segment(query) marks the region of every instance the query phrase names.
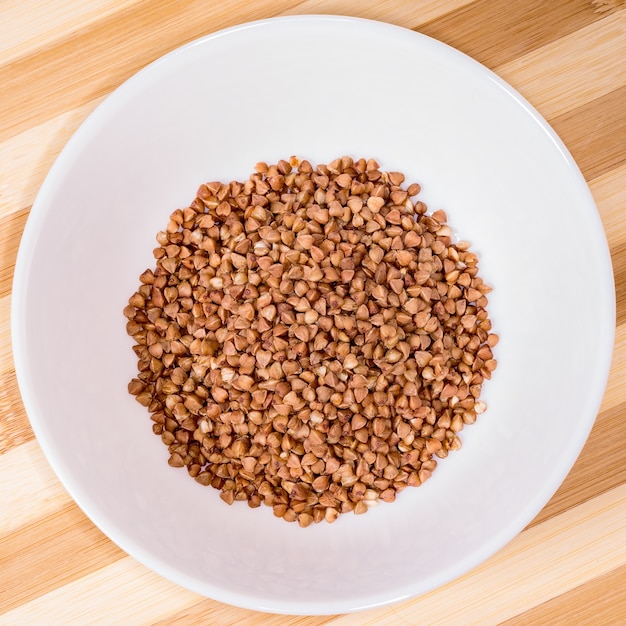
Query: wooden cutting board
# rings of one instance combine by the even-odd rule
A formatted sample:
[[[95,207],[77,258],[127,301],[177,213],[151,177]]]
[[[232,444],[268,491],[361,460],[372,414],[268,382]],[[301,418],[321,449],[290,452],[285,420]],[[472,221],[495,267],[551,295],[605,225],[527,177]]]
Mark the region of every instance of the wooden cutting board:
[[[2,0],[0,10],[0,624],[266,624],[273,625],[426,624],[443,625],[626,624],[626,384],[622,378],[626,373],[626,6],[623,0],[366,0],[235,0],[223,3],[195,0]],[[19,396],[12,359],[9,326],[12,275],[21,233],[38,189],[59,151],[85,117],[119,84],[149,62],[196,37],[252,19],[303,13],[343,14],[378,19],[431,35],[476,58],[517,88],[550,122],[575,157],[595,197],[607,234],[614,266],[617,298],[617,324],[614,359],[606,393],[594,429],[575,466],[551,501],[518,537],[480,567],[438,590],[399,605],[348,616],[298,617],[261,614],[224,605],[180,588],[142,567],[98,531],[73,502],[50,469],[32,433]]]

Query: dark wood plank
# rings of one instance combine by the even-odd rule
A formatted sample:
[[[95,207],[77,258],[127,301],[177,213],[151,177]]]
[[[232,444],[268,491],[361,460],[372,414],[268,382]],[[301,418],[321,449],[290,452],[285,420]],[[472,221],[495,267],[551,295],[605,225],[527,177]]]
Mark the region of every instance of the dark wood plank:
[[[582,106],[549,121],[566,145],[577,162],[583,174],[588,181],[626,163],[626,93],[626,86],[623,86]]]
[[[125,553],[104,536],[86,517],[74,503],[0,539],[0,571],[2,575],[0,589],[0,614],[91,573],[123,557]]]
[[[15,262],[21,238],[30,209],[30,206],[10,214],[0,220],[0,298],[10,295],[12,285]]]
[[[510,0],[506,3],[495,0],[479,0],[419,27],[420,32],[447,43],[471,56],[492,69],[573,32],[603,17],[589,0]]]
[[[626,243],[616,247],[611,250],[611,258],[613,266],[616,295],[616,322],[618,326],[626,322]]]

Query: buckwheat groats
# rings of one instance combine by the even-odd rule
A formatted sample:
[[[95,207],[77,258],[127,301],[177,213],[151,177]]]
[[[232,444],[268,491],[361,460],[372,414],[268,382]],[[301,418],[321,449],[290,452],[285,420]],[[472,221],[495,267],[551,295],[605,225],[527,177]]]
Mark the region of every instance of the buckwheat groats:
[[[497,342],[486,308],[489,288],[479,277],[477,259],[466,242],[456,240],[442,210],[429,214],[415,183],[406,186],[402,173],[381,171],[377,161],[344,157],[318,166],[293,158],[270,165],[260,162],[246,182],[202,184],[190,206],[173,212],[164,231],[157,234],[156,267],[145,271],[124,312],[138,362],[138,374],[128,389],[150,413],[154,431],[168,448],[172,467],[184,467],[197,482],[220,490],[223,501],[246,500],[250,506],[272,505],[275,515],[304,526],[324,520],[333,522],[341,512],[363,513],[380,501],[391,502],[406,486],[418,486],[430,477],[440,459],[461,447],[459,432],[487,408],[480,398],[482,384],[497,366],[491,350]]]

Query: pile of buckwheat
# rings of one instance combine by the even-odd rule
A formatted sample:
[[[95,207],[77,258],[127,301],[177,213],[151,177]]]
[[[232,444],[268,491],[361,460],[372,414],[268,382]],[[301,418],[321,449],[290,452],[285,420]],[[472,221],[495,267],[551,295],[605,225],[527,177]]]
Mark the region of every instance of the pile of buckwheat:
[[[189,208],[174,211],[164,231],[157,234],[156,267],[145,271],[124,312],[138,362],[139,375],[129,383],[129,392],[150,411],[154,431],[169,448],[169,465],[185,468],[196,481],[220,490],[223,501],[246,500],[251,507],[268,504],[277,516],[307,527],[311,522],[334,521],[341,512],[363,513],[380,501],[391,502],[406,486],[418,486],[430,477],[438,461],[462,446],[458,433],[487,408],[479,399],[483,382],[497,366],[491,350],[498,341],[486,311],[488,287],[479,276],[477,260],[466,242],[455,241],[442,210],[427,215],[425,203],[413,200],[421,188],[415,183],[405,188],[403,173],[380,171],[377,161],[344,157],[316,167],[294,158],[271,165],[260,163],[246,182],[202,184]]]

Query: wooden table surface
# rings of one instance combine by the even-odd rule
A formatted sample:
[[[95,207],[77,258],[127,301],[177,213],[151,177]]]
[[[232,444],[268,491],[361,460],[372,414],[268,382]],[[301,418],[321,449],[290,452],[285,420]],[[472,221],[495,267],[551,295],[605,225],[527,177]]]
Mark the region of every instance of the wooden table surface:
[[[0,624],[267,624],[271,625],[426,624],[500,624],[529,626],[535,624],[626,624],[626,341],[626,2],[622,0],[319,0],[206,0],[1,0],[0,15]],[[575,157],[592,191],[605,227],[613,259],[617,296],[617,327],[613,365],[604,400],[587,444],[563,485],[527,529],[491,559],[460,579],[410,602],[355,615],[318,617],[268,615],[231,607],[184,590],[152,573],[114,545],[82,513],[55,477],[35,440],[20,399],[11,354],[9,315],[13,269],[22,231],[38,189],[59,151],[85,117],[117,86],[150,61],[192,39],[238,23],[271,16],[304,13],[344,14],[378,19],[431,35],[476,58],[519,90],[550,122]]]

